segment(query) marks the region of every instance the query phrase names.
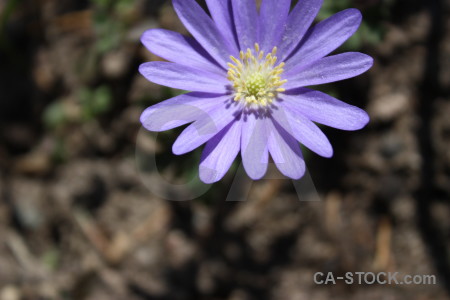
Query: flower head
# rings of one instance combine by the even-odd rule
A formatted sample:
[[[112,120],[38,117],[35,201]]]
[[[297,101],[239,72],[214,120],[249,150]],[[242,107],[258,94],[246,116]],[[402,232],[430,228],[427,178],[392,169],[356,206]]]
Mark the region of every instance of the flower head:
[[[142,126],[151,131],[161,131],[188,124],[173,145],[173,152],[179,155],[191,151],[205,143],[200,164],[200,177],[203,182],[210,183],[220,180],[228,170],[233,161],[240,152],[246,172],[253,179],[260,179],[265,175],[270,155],[280,171],[285,175],[294,179],[301,178],[306,170],[299,142],[321,156],[332,157],[333,151],[328,140],[315,123],[322,124],[344,130],[357,130],[363,128],[370,119],[364,111],[325,94],[305,87],[342,80],[356,76],[368,70],[373,64],[372,58],[362,53],[350,52],[328,56],[357,30],[361,21],[361,13],[355,9],[347,9],[311,27],[323,0],[301,0],[290,12],[291,0],[263,0],[259,13],[254,0],[206,0],[210,16],[193,0],[173,0],[175,11],[194,38],[183,36],[177,33],[160,29],[148,30],[142,37],[143,44],[153,53],[169,61],[143,63],[139,71],[150,81],[170,87],[192,91],[157,104],[146,109],[141,116]]]

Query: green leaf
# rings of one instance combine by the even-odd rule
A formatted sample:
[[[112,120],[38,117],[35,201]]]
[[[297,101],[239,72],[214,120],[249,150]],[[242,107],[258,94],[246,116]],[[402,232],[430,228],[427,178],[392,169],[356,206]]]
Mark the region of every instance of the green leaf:
[[[43,114],[43,121],[46,126],[50,128],[55,128],[63,124],[67,121],[67,117],[65,113],[64,106],[61,102],[57,101],[49,105],[45,110]]]

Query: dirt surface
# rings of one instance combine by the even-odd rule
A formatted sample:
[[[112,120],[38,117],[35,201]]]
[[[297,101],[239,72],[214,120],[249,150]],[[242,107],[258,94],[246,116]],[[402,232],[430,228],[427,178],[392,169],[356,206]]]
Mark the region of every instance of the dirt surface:
[[[175,158],[169,150],[177,132],[159,134],[158,138],[140,134],[139,115],[146,106],[171,96],[172,91],[148,82],[137,73],[140,62],[159,59],[140,46],[139,35],[146,29],[160,27],[186,33],[168,1],[135,1],[103,5],[106,1],[39,0],[27,2],[1,1],[0,75],[0,300],[33,299],[171,299],[226,299],[235,300],[268,299],[292,300],[349,299],[423,300],[450,299],[450,2],[442,0],[418,1],[353,1],[367,15],[389,2],[388,11],[376,24],[383,32],[380,42],[361,44],[359,50],[375,57],[375,66],[365,75],[333,85],[333,91],[347,102],[366,109],[372,118],[368,127],[358,132],[346,132],[323,128],[336,150],[333,159],[325,159],[306,153],[310,177],[316,188],[310,199],[311,183],[295,188],[291,181],[276,179],[252,182],[235,175],[239,162],[221,182],[214,185],[202,196],[193,201],[169,201],[150,193],[158,184],[155,178],[142,176],[143,166],[136,166],[136,140],[146,155],[156,155],[161,174],[173,182],[185,182],[193,177],[199,160],[199,152]],[[438,284],[430,285],[333,284],[319,285],[313,282],[316,271],[343,276],[348,272],[397,272],[414,275],[436,275]]]

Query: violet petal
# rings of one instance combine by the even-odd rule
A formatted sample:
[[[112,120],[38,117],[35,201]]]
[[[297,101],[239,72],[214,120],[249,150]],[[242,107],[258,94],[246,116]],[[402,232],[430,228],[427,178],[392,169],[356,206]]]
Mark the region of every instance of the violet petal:
[[[242,122],[236,121],[230,124],[208,141],[203,151],[199,168],[199,175],[201,180],[207,184],[216,182],[223,178],[223,177],[229,169],[232,163],[240,151],[241,130]]]

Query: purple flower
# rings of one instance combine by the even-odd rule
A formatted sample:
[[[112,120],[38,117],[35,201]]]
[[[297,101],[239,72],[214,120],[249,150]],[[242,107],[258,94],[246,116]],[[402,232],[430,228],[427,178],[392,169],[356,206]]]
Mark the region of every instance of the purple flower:
[[[355,9],[344,10],[310,28],[322,4],[322,0],[301,0],[290,12],[291,0],[263,0],[259,14],[254,0],[206,0],[211,17],[193,0],[173,0],[175,11],[194,39],[167,30],[153,29],[143,33],[142,42],[150,51],[171,62],[150,62],[142,64],[139,70],[150,81],[173,88],[194,91],[159,103],[146,109],[141,116],[142,126],[151,131],[162,131],[191,123],[181,134],[173,145],[173,153],[180,155],[191,151],[205,143],[200,164],[200,179],[206,183],[216,182],[223,177],[240,151],[244,167],[248,175],[255,180],[263,177],[267,169],[269,154],[278,168],[285,176],[295,179],[301,178],[305,171],[305,164],[298,141],[321,156],[332,157],[333,148],[315,122],[343,130],[359,130],[369,122],[369,116],[362,110],[327,95],[304,87],[338,81],[356,76],[368,70],[373,64],[372,58],[362,53],[350,52],[327,56],[347,40],[360,27],[361,13]]]

